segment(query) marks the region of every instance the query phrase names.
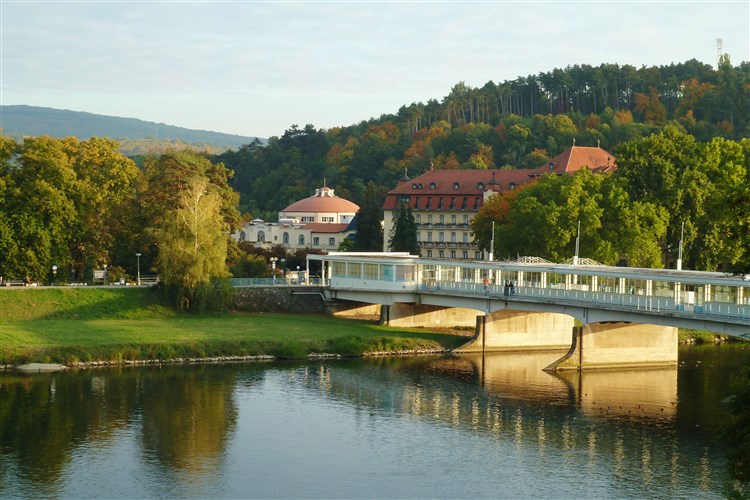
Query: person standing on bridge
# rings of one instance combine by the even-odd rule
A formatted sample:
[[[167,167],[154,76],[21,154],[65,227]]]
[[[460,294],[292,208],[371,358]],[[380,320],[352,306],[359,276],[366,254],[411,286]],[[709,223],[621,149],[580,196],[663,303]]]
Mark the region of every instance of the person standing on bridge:
[[[489,281],[486,275],[485,274],[483,281],[483,285],[485,293],[486,294],[488,294],[488,289]]]

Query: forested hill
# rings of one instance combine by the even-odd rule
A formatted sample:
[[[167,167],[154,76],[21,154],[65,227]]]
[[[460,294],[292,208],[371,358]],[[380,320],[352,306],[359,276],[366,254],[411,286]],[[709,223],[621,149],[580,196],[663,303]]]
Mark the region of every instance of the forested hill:
[[[108,137],[122,142],[122,151],[129,155],[161,151],[171,145],[189,146],[193,149],[211,152],[219,152],[231,148],[235,149],[250,142],[255,138],[201,130],[195,130],[137,119],[100,115],[91,113],[23,105],[0,105],[0,125],[3,135],[19,139],[25,136],[48,136],[59,138],[74,136],[82,140],[94,137]]]

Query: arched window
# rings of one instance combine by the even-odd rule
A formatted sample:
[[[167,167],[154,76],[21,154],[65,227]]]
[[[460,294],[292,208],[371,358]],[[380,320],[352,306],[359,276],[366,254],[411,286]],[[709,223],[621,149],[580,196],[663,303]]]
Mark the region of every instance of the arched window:
[[[241,231],[239,236],[239,240],[240,242],[244,242],[246,239],[246,233],[243,231]]]
[[[514,190],[516,188],[516,184],[514,183],[510,183],[509,185],[509,189],[512,190]]]
[[[429,186],[429,189],[434,190],[436,189],[436,184],[435,182],[431,182]]]
[[[480,182],[477,184],[477,188],[481,190],[483,190],[485,187],[484,183]]]
[[[458,190],[460,188],[460,184],[459,182],[455,182],[453,185],[453,189],[456,190]]]
[[[264,231],[259,231],[257,234],[257,242],[265,242],[265,235]]]
[[[283,244],[288,245],[289,243],[289,234],[288,232],[284,232],[283,235]]]
[[[305,243],[305,238],[303,234],[300,234],[298,238],[298,244],[300,245],[304,245]]]

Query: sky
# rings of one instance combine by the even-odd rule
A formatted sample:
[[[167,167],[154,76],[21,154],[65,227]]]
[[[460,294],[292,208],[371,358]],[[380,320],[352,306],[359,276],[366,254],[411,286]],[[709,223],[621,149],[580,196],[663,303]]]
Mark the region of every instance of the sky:
[[[694,59],[716,66],[718,38],[734,65],[750,60],[750,0],[722,1],[274,1],[66,1],[0,0],[0,105],[22,104],[134,118],[187,128],[261,137],[280,136],[293,125],[329,129],[396,112],[401,106],[435,99],[441,101],[458,81],[477,88],[489,81],[500,82],[578,64],[626,63],[636,67],[667,65]]]

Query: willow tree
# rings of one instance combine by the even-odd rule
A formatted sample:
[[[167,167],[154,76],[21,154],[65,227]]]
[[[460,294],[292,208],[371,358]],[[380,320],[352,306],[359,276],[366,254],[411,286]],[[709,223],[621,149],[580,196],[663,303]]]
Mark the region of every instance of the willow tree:
[[[163,223],[156,233],[159,243],[158,263],[160,276],[165,285],[176,293],[180,308],[191,309],[206,307],[200,297],[209,290],[213,281],[230,276],[226,267],[227,247],[227,238],[221,214],[222,202],[218,194],[209,190],[209,181],[199,176],[188,180],[177,207],[164,214]]]

